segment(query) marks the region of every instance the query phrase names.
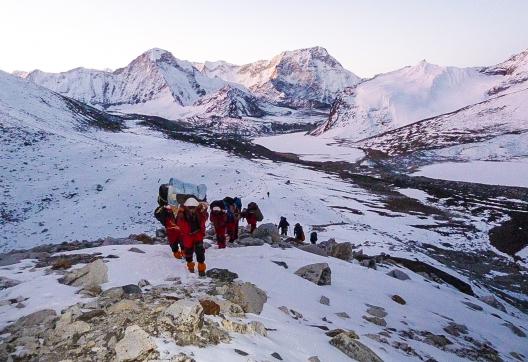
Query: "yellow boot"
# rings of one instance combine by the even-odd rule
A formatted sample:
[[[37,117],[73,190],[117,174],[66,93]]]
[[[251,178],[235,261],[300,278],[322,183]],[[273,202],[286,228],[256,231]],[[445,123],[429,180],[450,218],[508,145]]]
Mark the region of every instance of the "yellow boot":
[[[204,277],[205,277],[206,273],[205,275],[206,269],[206,264],[204,263],[198,263],[198,268],[199,276]]]
[[[194,273],[195,263],[193,262],[187,262],[187,267],[190,273]]]
[[[177,251],[173,253],[173,254],[176,259],[181,259],[183,258],[183,254],[182,251]]]

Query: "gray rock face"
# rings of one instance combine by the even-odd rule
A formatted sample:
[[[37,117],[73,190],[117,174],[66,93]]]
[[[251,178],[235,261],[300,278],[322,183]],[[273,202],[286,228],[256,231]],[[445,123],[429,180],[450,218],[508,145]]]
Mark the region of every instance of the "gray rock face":
[[[511,330],[516,336],[523,337],[527,337],[526,334],[521,329],[510,322],[507,322],[502,324]]]
[[[226,299],[241,306],[245,313],[251,313],[260,314],[263,308],[264,303],[267,301],[267,296],[265,292],[249,282],[243,283],[233,283],[228,286],[224,296]]]
[[[133,247],[131,248],[127,251],[138,253],[144,254],[146,252],[136,247]]]
[[[30,328],[38,326],[43,326],[45,327],[51,325],[57,317],[55,310],[49,309],[44,309],[46,310],[41,310],[22,317],[15,322],[11,327],[20,328]]]
[[[329,298],[325,296],[321,296],[320,300],[320,304],[326,305],[328,306],[330,305],[330,301]]]
[[[302,267],[295,272],[295,274],[318,285],[331,285],[331,269],[327,263],[315,263],[317,264],[312,264]]]
[[[399,280],[409,280],[410,278],[406,273],[398,269],[394,269],[387,273],[387,275],[388,275]]]
[[[218,280],[222,282],[231,282],[238,278],[238,274],[232,272],[226,269],[222,269],[215,268],[207,270],[206,275],[208,277]]]
[[[347,333],[340,333],[340,334],[332,338],[329,343],[333,346],[337,348],[349,357],[360,362],[383,362],[383,360],[378,356],[369,348],[354,338],[354,336]]]
[[[371,315],[379,318],[383,318],[387,316],[387,313],[384,308],[376,306],[372,306],[372,305],[367,309],[367,313]]]
[[[202,327],[204,312],[201,304],[197,301],[183,299],[178,301],[177,301],[171,305],[165,310],[164,314],[170,317],[177,330],[189,332],[193,332],[198,330]]]
[[[495,308],[504,312],[506,312],[506,309],[503,304],[498,301],[493,295],[485,295],[487,296],[483,296],[479,297],[479,300]]]
[[[60,283],[73,286],[80,286],[84,288],[98,287],[102,284],[108,282],[108,268],[105,264],[101,259],[98,259],[93,262],[83,267],[66,273],[63,278],[59,279]]]
[[[20,282],[6,277],[0,277],[0,290],[12,287],[17,285],[21,283]]]
[[[124,338],[118,342],[115,347],[116,357],[116,361],[127,361],[146,360],[149,356],[150,352],[155,351],[156,345],[149,335],[137,325],[133,325],[126,328]]]
[[[462,324],[458,324],[453,322],[449,322],[448,326],[444,327],[444,331],[445,331],[449,334],[456,337],[460,336],[462,334],[468,334],[468,327]]]
[[[307,245],[299,245],[298,248],[303,251],[322,256],[328,256],[328,255],[327,251],[323,248],[322,248],[317,245],[309,244]]]
[[[352,245],[350,242],[345,242],[343,243],[338,243],[330,245],[328,249],[327,250],[329,256],[331,256],[347,261],[351,260],[353,256],[353,252]]]
[[[258,238],[250,237],[246,237],[248,238],[244,238],[237,241],[240,245],[247,246],[260,246],[265,244],[264,240]]]
[[[387,325],[385,319],[373,316],[363,316],[362,318],[367,321],[371,323],[375,324],[379,326],[386,327]]]
[[[273,243],[277,243],[281,241],[281,239],[276,225],[272,223],[266,223],[258,226],[256,230],[254,231],[253,236],[253,237],[257,238],[262,239],[268,236],[270,236]]]

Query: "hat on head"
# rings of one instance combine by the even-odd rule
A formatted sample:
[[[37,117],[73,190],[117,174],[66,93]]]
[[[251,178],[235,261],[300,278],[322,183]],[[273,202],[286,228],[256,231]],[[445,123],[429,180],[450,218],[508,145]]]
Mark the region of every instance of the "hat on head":
[[[199,203],[195,198],[191,197],[185,201],[184,206],[189,207],[198,207],[199,205]]]
[[[212,210],[215,211],[221,211],[221,208],[217,206],[215,206],[215,208],[214,206]]]

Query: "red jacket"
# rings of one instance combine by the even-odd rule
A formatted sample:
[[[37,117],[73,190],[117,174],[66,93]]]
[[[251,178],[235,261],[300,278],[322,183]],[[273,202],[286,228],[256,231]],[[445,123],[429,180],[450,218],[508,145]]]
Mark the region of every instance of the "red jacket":
[[[196,224],[193,225],[193,220],[191,219],[191,215],[185,212],[184,209],[180,209],[178,213],[177,220],[177,226],[179,227],[184,247],[188,248],[193,246],[195,242],[200,242],[204,240],[206,229],[206,223],[208,218],[208,214],[206,210],[196,210],[195,219]]]
[[[251,212],[247,212],[245,216],[246,219],[249,225],[250,224],[256,225],[257,221],[257,219],[256,214]]]
[[[210,215],[210,220],[216,228],[219,227],[225,227],[227,223],[227,215],[225,212],[221,211],[212,211]]]

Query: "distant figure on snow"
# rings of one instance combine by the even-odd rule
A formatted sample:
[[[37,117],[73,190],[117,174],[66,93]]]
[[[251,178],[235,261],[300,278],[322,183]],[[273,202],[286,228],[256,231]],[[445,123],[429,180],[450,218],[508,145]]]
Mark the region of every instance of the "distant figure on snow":
[[[317,234],[317,232],[316,231],[312,231],[310,235],[310,240],[311,244],[314,244],[315,245],[318,239]]]
[[[281,216],[280,221],[278,225],[278,229],[280,229],[282,237],[283,236],[287,236],[287,232],[288,230],[289,224],[286,218],[287,217]]]
[[[267,195],[268,199],[270,196],[270,192],[268,190]]]
[[[303,230],[302,226],[298,223],[296,223],[294,229],[294,235],[295,239],[299,242],[303,242],[305,239],[304,231]]]

